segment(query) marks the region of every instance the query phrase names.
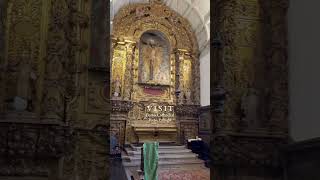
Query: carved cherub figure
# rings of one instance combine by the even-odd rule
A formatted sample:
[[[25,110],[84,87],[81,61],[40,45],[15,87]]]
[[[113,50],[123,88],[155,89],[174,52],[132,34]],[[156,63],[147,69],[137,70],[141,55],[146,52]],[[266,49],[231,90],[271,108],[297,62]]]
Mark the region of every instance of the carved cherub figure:
[[[144,16],[145,10],[143,7],[137,7],[135,12],[136,16],[136,17],[140,18],[140,17]]]

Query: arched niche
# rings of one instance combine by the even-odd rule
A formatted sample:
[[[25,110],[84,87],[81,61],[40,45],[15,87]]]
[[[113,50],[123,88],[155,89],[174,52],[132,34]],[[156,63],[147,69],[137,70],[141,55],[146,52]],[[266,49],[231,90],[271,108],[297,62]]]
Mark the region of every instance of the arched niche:
[[[170,61],[170,57],[171,47],[169,42],[165,35],[161,32],[156,30],[151,30],[143,33],[140,38],[138,46],[139,50],[139,70],[138,79],[139,83],[154,84],[166,85],[170,85],[170,66],[171,62]]]
[[[118,12],[114,18],[113,23],[113,28],[112,33],[113,38],[120,38],[129,39],[135,42],[138,42],[142,34],[147,31],[157,30],[163,33],[168,39],[173,49],[182,49],[186,50],[190,53],[195,54],[199,54],[199,49],[195,34],[192,30],[190,23],[180,15],[163,4],[153,3],[138,3],[136,4],[132,4],[122,7]]]

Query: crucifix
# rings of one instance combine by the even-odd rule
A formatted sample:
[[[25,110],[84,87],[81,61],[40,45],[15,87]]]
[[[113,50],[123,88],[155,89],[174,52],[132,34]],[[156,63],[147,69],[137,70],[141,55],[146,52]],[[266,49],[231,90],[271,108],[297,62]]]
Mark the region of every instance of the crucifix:
[[[154,63],[156,59],[156,51],[155,44],[153,39],[152,38],[149,42],[149,44],[151,48],[150,63],[149,72],[150,70],[149,79],[151,82],[154,78]]]

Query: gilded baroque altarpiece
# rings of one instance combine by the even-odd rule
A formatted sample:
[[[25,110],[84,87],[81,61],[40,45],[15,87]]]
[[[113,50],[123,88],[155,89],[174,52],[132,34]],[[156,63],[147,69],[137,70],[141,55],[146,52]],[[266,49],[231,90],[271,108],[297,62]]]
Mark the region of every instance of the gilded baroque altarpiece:
[[[199,105],[200,88],[199,79],[199,55],[197,41],[190,25],[188,21],[160,2],[154,1],[149,3],[131,4],[120,9],[113,21],[112,42],[111,97],[113,112],[111,116],[111,125],[122,118],[125,124],[125,129],[120,129],[124,132],[112,132],[114,135],[121,134],[126,137],[119,137],[121,144],[142,142],[148,140],[155,140],[181,143],[188,138],[194,138],[197,134],[198,125],[197,114],[197,109]],[[187,124],[192,124],[192,126],[187,126]]]

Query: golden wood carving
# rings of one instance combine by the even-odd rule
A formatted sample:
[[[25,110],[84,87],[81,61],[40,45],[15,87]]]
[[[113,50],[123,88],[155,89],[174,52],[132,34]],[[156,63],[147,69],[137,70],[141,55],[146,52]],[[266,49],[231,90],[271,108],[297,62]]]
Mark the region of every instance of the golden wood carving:
[[[6,41],[6,52],[4,65],[6,66],[6,80],[1,82],[6,84],[6,88],[5,95],[11,98],[20,97],[26,100],[28,105],[27,111],[35,112],[39,113],[39,106],[41,95],[41,91],[43,67],[43,60],[45,53],[45,42],[47,11],[48,5],[47,1],[20,1],[18,2],[8,2],[6,32],[7,36]],[[9,104],[8,108],[10,109],[12,105]]]
[[[138,42],[138,41],[143,33],[149,30],[158,30],[163,33],[169,39],[172,49],[177,48],[183,49],[187,48],[187,50],[194,53],[198,52],[198,48],[196,39],[193,32],[191,30],[192,28],[189,22],[166,6],[161,4],[134,4],[121,8],[116,16],[115,16],[113,25],[114,25],[113,33],[112,33],[114,37],[123,38],[128,38],[134,41]]]
[[[126,68],[127,57],[126,52],[126,48],[124,42],[119,42],[113,49],[112,69],[111,75],[112,79],[111,97],[117,99],[121,98],[123,97],[124,87],[124,80],[125,82],[124,76]]]
[[[174,106],[178,104],[193,104],[198,105],[200,97],[200,87],[199,58],[198,45],[192,28],[188,21],[178,14],[163,4],[156,1],[157,2],[145,3],[131,4],[120,9],[115,17],[113,21],[113,30],[112,34],[113,40],[112,46],[113,51],[112,64],[111,95],[118,95],[118,90],[123,97],[113,98],[119,100],[131,101],[134,103],[132,109],[128,111],[128,117],[126,125],[126,142],[138,142],[139,136],[143,139],[148,138],[154,139],[154,133],[161,131],[164,136],[159,139],[165,140],[176,141],[177,127],[176,117],[157,121],[152,118],[146,118],[145,107],[151,104],[155,105],[169,105]],[[153,129],[156,127],[163,129]]]
[[[211,138],[211,143],[214,162],[213,166],[215,179],[227,179],[232,177],[238,179],[245,178],[241,173],[235,176],[229,173],[223,174],[226,168],[238,163],[242,167],[264,167],[266,172],[271,173],[274,167],[278,167],[280,162],[278,157],[279,147],[287,143],[287,109],[288,104],[287,99],[288,95],[287,88],[287,44],[286,17],[288,1],[284,0],[258,1],[260,0],[219,0],[214,2],[214,20],[213,24],[215,37],[219,43],[215,42],[214,61],[213,70],[217,72],[213,78],[216,87],[222,87],[227,91],[225,104],[223,113],[216,112],[213,114],[214,124],[214,133]],[[264,175],[257,175],[253,172],[245,173],[256,178],[265,178]],[[241,168],[235,168],[236,171],[242,172]],[[258,163],[263,162],[263,165]]]
[[[18,174],[33,177],[46,176],[50,179],[106,179],[108,171],[107,167],[108,139],[109,110],[108,108],[109,92],[105,93],[106,70],[87,68],[90,61],[87,45],[90,41],[89,34],[90,0],[20,0],[18,1],[6,1],[5,7],[1,7],[1,23],[5,23],[6,30],[5,37],[6,42],[5,57],[0,51],[1,87],[1,95],[11,99],[1,99],[2,102],[7,102],[3,115],[1,112],[1,121],[10,121],[12,126],[4,130],[2,125],[1,132],[11,136],[17,136],[19,140],[23,140],[23,149],[19,146],[15,146],[16,142],[9,142],[10,148],[20,153],[23,167],[15,163],[10,167],[1,165],[1,171],[6,167],[8,177]],[[30,100],[31,104],[26,111],[13,111],[10,100],[16,96]],[[36,168],[31,165],[35,156],[40,157],[44,163],[39,164]],[[7,8],[5,21],[3,18],[3,8]],[[70,129],[82,129],[79,131],[70,133]],[[15,162],[16,156],[9,159]],[[2,138],[1,142],[8,142]],[[124,122],[118,126],[124,126]]]

